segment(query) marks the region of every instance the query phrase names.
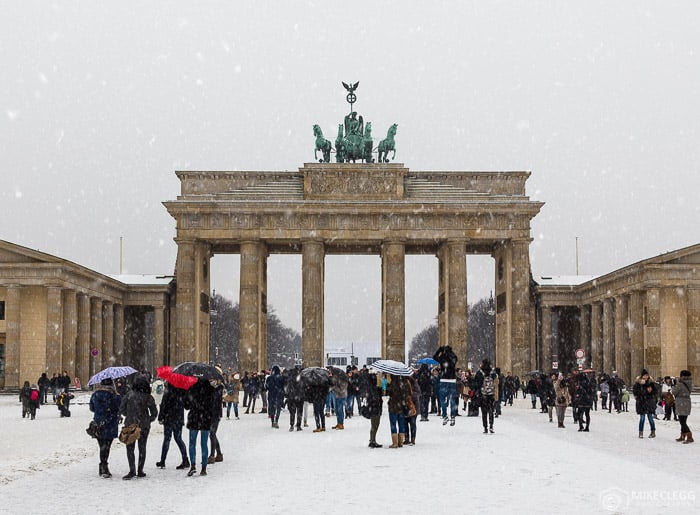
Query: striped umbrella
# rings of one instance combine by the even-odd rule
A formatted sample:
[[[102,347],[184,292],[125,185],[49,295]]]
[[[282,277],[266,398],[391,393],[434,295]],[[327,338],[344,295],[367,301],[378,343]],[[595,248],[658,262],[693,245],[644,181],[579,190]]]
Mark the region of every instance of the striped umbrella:
[[[405,364],[401,362],[392,360],[379,360],[369,365],[374,369],[391,374],[401,376],[409,376],[413,374],[413,369]]]

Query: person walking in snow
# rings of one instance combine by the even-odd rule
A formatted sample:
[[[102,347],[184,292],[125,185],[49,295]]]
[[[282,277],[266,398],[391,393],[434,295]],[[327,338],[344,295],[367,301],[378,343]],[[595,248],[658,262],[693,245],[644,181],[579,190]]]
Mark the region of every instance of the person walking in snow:
[[[175,469],[184,469],[189,467],[190,465],[187,455],[187,449],[182,438],[182,428],[184,424],[184,409],[181,391],[177,391],[170,383],[166,382],[158,416],[158,422],[163,425],[163,441],[161,449],[160,461],[156,462],[156,467],[161,468],[165,468],[165,464],[170,444],[171,438],[174,439],[180,451],[182,459],[180,464]]]
[[[146,458],[147,442],[151,424],[157,418],[158,410],[151,392],[151,388],[148,378],[144,375],[139,375],[133,380],[132,389],[121,400],[119,412],[124,418],[124,426],[135,424],[140,427],[140,437],[136,441],[126,445],[126,452],[130,471],[121,479],[129,480],[135,477],[145,477],[144,467]],[[135,447],[137,443],[139,452],[138,469],[135,462]]]
[[[392,442],[390,448],[394,448],[403,447],[406,431],[406,420],[404,414],[406,406],[406,399],[408,395],[411,395],[410,388],[401,376],[391,374],[389,383],[387,387],[388,399],[388,408],[390,427]]]
[[[233,407],[235,420],[239,420],[239,399],[242,386],[242,382],[240,378],[240,374],[236,371],[229,379],[226,389],[227,393],[224,397],[224,402],[226,402],[226,419],[230,418],[231,407]]]
[[[103,478],[111,478],[112,475],[108,467],[109,458],[112,442],[118,435],[119,411],[121,403],[121,398],[117,393],[114,387],[112,378],[103,379],[90,397],[89,406],[90,411],[94,413],[93,419],[98,428],[97,433],[95,437],[98,443],[100,463],[99,464],[99,475]]]
[[[680,426],[681,433],[680,437],[675,440],[685,443],[694,443],[692,432],[687,424],[687,419],[691,411],[691,405],[692,377],[691,372],[687,370],[682,370],[677,384],[673,387],[672,392],[675,398],[676,408],[676,413]]]
[[[480,405],[482,412],[482,422],[484,430],[484,434],[494,433],[494,404],[498,394],[498,376],[492,371],[489,359],[483,359],[479,369],[475,376],[475,382],[476,394],[479,398],[478,404]]]
[[[268,414],[272,428],[279,428],[279,418],[284,402],[284,395],[285,377],[281,373],[279,366],[275,365],[272,369],[271,373],[266,379],[266,387],[268,399]]]
[[[456,393],[456,366],[458,359],[450,345],[439,347],[433,357],[439,363],[440,371],[440,387],[439,395],[442,419],[445,426],[448,421],[447,408],[449,404],[450,407],[450,417],[449,419],[451,427],[455,425],[455,420],[458,410],[458,401]]]
[[[367,387],[366,394],[366,412],[362,414],[370,419],[370,431],[369,448],[382,448],[381,444],[377,443],[376,436],[380,423],[383,405],[382,390],[378,384],[375,376],[372,376],[372,384]]]
[[[210,443],[209,456],[207,462],[210,464],[223,461],[223,455],[221,449],[219,440],[217,435],[219,424],[223,414],[223,394],[224,388],[222,382],[217,380],[211,382],[214,389],[212,394],[213,398],[212,403],[212,420],[209,435]]]
[[[189,453],[190,469],[187,475],[192,477],[196,472],[196,453],[197,436],[200,435],[201,461],[201,470],[200,475],[206,476],[209,452],[208,448],[209,434],[212,422],[213,405],[214,397],[214,388],[209,381],[200,378],[187,392],[183,400],[184,408],[188,409],[187,422],[186,426],[189,431]]]
[[[558,428],[565,428],[564,423],[566,409],[570,403],[570,394],[563,374],[559,373],[553,383],[555,398],[555,406],[558,424]]]
[[[649,438],[655,438],[655,425],[654,416],[656,411],[657,395],[657,385],[651,378],[647,370],[642,368],[641,375],[637,377],[633,389],[633,393],[635,397],[636,405],[636,411],[639,416],[639,438],[644,438],[643,432],[644,430],[645,418],[649,419],[650,431]]]
[[[30,388],[28,407],[29,407],[29,411],[30,419],[34,420],[36,416],[36,410],[40,408],[40,397],[41,397],[39,389],[36,384],[32,384]]]
[[[586,374],[578,372],[575,376],[576,383],[575,388],[574,398],[577,411],[577,418],[579,426],[579,432],[588,432],[590,425],[590,413],[593,403],[593,397],[597,388],[591,382]]]

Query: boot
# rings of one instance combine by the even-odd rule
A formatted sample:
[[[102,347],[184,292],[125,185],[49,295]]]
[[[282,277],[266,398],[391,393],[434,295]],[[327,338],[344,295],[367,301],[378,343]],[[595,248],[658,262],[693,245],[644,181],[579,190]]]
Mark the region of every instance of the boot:
[[[639,438],[644,438],[643,431],[639,431]]]
[[[684,442],[685,439],[687,435],[687,433],[681,432],[680,437],[675,440],[675,441],[680,442]]]
[[[187,474],[187,476],[193,476],[196,472],[196,465],[192,465],[191,464],[190,469]]]
[[[398,434],[396,433],[391,433],[392,443],[389,447],[390,448],[397,448],[399,447],[398,442]]]
[[[165,460],[161,460],[155,464],[157,468],[165,469]]]
[[[102,477],[104,470],[104,466],[101,462],[99,465],[99,470],[98,474],[101,478]]]
[[[215,462],[215,457],[216,456],[212,455],[208,457],[207,464],[214,464]]]
[[[399,433],[398,436],[398,446],[399,448],[403,447],[403,443],[405,438],[405,434],[403,433]]]
[[[176,469],[181,470],[190,467],[190,463],[188,458],[186,457],[184,457],[181,464],[176,467]]]
[[[532,409],[536,409],[536,401],[532,401]]]
[[[655,430],[652,430],[649,435],[649,438],[655,438],[656,434],[655,435]]]
[[[415,437],[413,437],[412,439],[411,437],[410,445],[414,446],[415,444]]]
[[[410,445],[410,439],[407,433],[404,438],[403,445]]]
[[[334,426],[333,425],[332,429],[340,430],[344,430],[344,425],[342,424],[338,424]]]
[[[206,466],[202,466],[200,473],[200,476],[206,476],[207,474],[207,470]]]
[[[136,475],[135,471],[131,470],[130,471],[130,472],[124,476],[123,477],[122,479],[125,480],[130,480],[135,477],[136,477]]]
[[[112,475],[108,468],[108,464],[106,462],[103,467],[103,471],[101,475],[102,478],[111,478],[112,476]]]
[[[694,441],[692,436],[692,432],[688,432],[687,434],[686,432],[686,438],[684,442],[683,442],[684,444],[693,443]]]
[[[223,460],[223,454],[217,454],[215,458],[215,462],[222,462]]]

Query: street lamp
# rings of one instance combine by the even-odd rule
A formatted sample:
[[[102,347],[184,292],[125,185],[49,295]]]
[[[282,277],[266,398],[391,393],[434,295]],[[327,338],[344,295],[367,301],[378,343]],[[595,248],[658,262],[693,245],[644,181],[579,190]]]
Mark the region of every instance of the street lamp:
[[[494,322],[493,318],[496,312],[494,305],[493,291],[491,289],[490,296],[488,302],[487,309],[487,313],[489,316],[489,329],[493,329]],[[491,330],[491,336],[494,338],[492,347],[493,351],[492,359],[492,363],[495,363],[495,348],[496,344],[495,339],[495,331]]]
[[[490,296],[488,303],[487,313],[490,317],[495,315],[494,303],[493,292],[491,289]]]

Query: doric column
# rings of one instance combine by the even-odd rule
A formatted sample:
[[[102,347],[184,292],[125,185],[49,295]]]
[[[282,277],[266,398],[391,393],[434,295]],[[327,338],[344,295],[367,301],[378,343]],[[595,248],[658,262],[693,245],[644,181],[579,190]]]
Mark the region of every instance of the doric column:
[[[593,302],[591,305],[591,354],[592,368],[599,373],[604,371],[603,366],[603,337],[602,332],[603,306],[602,302]]]
[[[49,286],[46,290],[47,294],[47,309],[46,340],[46,370],[49,376],[60,369],[62,362],[62,343],[63,313],[62,290],[58,287]]]
[[[6,328],[5,353],[5,388],[12,388],[20,386],[20,328],[21,318],[20,314],[21,292],[19,285],[9,285],[6,289],[5,316]]]
[[[117,367],[118,366],[128,365],[124,361],[124,308],[122,304],[113,304],[113,320],[114,318],[113,326],[113,347],[114,361]]]
[[[162,366],[165,362],[165,324],[164,307],[156,305],[157,306],[153,306],[154,312],[154,340],[153,363],[155,368]]]
[[[629,315],[629,330],[630,352],[630,373],[629,380],[632,382],[644,367],[644,299],[643,292],[639,291],[633,291],[630,295],[628,307]]]
[[[325,251],[322,241],[306,240],[302,242],[302,352],[303,366],[323,366],[324,332],[324,263]]]
[[[645,343],[644,354],[644,368],[646,368],[652,377],[657,377],[662,374],[661,365],[661,343],[660,288],[650,288],[646,290],[645,307],[644,334]],[[640,370],[635,370],[635,378],[640,372]]]
[[[541,327],[541,339],[542,345],[538,365],[540,370],[545,371],[551,370],[552,366],[552,311],[550,307],[541,307],[541,314],[542,318]]]
[[[687,367],[688,358],[687,349],[688,334],[687,305],[686,289],[682,287],[666,287],[661,290],[661,331],[662,351],[660,376],[675,375]]]
[[[405,246],[403,242],[397,241],[388,241],[383,243],[382,248],[382,353],[383,357],[401,362],[405,361]]]
[[[452,240],[445,243],[440,247],[438,256],[440,261],[439,286],[439,306],[438,310],[439,332],[440,345],[450,345],[459,359],[458,366],[463,368],[467,362],[467,313],[466,242],[462,240]]]
[[[103,301],[102,306],[102,348],[101,346],[102,363],[103,367],[114,366],[116,363],[114,357],[114,314],[113,303],[109,301]]]
[[[90,299],[86,294],[79,293],[77,296],[77,336],[75,377],[79,378],[82,384],[87,384],[90,377],[90,364],[91,360],[90,351],[90,326]]]
[[[511,275],[510,279],[511,301],[510,307],[511,321],[511,369],[520,376],[524,376],[533,363],[535,356],[530,356],[529,333],[530,278],[529,240],[516,240],[511,243],[512,248]],[[496,363],[502,367],[504,364]]]
[[[586,358],[586,365],[584,368],[591,366],[592,357],[591,340],[591,327],[590,323],[591,321],[590,306],[586,305],[581,305],[579,309],[579,341],[580,347],[584,350]]]
[[[195,281],[195,244],[191,241],[177,241],[178,247],[176,263],[176,333],[177,337],[173,349],[174,365],[186,361],[190,361],[196,347],[196,337],[195,330],[197,315],[197,308],[198,302],[196,298],[197,291]]]
[[[95,297],[90,299],[90,377],[102,369],[102,300]],[[87,381],[89,377],[80,379],[83,381]]]
[[[613,299],[608,298],[603,300],[603,371],[610,373],[615,370],[614,356],[614,308]]]
[[[687,348],[688,362],[686,368],[691,372],[693,377],[700,377],[700,287],[696,286],[687,288],[688,301],[687,299],[687,317],[688,323]]]
[[[239,349],[239,361],[243,370],[250,372],[263,369],[267,363],[266,318],[266,297],[265,286],[266,264],[266,252],[265,245],[259,241],[247,241],[240,244],[240,263],[239,328],[240,332]]]
[[[629,385],[631,380],[628,318],[628,297],[625,295],[619,295],[615,297],[615,326],[614,330],[615,338],[615,366],[619,376]]]
[[[77,295],[75,290],[63,290],[63,326],[62,345],[61,370],[54,370],[57,372],[67,371],[71,377],[76,377],[77,357],[77,329],[78,325],[77,304]]]

